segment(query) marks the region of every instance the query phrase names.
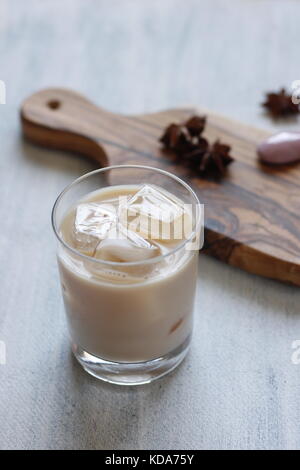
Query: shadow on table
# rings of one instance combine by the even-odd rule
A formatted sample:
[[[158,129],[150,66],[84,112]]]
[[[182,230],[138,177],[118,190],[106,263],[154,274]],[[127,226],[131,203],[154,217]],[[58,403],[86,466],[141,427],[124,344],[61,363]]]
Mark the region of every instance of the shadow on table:
[[[78,173],[81,174],[99,168],[99,166],[94,161],[76,153],[53,149],[53,150],[44,148],[40,146],[34,145],[20,136],[18,144],[20,151],[30,164],[36,166],[43,166],[47,170],[58,172],[67,173],[74,176],[74,178],[78,177]]]
[[[212,257],[200,253],[199,264],[199,276],[201,284],[210,284],[215,292],[220,292],[220,295],[226,291],[226,296],[228,293],[236,299],[240,298],[249,302],[253,303],[253,307],[257,303],[264,307],[266,314],[281,311],[287,314],[287,310],[290,315],[299,315],[299,309],[294,307],[296,306],[295,298],[300,299],[300,291],[297,286],[258,276],[226,264]]]
[[[64,449],[126,449],[139,448],[143,432],[143,425],[144,403],[147,402],[147,413],[151,408],[155,409],[167,394],[180,368],[166,377],[147,385],[135,387],[117,386],[100,381],[87,374],[78,363],[70,351],[66,371],[65,382],[63,386],[63,396],[56,402],[60,409],[57,413],[60,417],[60,440],[52,444],[55,448]]]

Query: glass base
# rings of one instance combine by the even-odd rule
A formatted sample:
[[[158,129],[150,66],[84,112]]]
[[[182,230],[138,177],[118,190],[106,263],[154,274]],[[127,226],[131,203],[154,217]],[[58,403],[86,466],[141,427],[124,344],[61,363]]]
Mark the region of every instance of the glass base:
[[[75,356],[78,361],[89,374],[103,381],[118,385],[140,385],[149,383],[167,374],[176,368],[182,361],[188,352],[190,341],[190,337],[188,337],[183,344],[170,353],[162,357],[150,361],[133,363],[121,363],[105,360],[90,354],[75,344],[72,345],[72,349]]]

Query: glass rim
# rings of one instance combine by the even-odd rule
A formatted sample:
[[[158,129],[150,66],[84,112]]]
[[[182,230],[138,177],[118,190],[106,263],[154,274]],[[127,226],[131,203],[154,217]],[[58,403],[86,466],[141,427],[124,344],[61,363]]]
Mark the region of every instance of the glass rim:
[[[174,248],[171,251],[149,259],[136,261],[124,262],[109,261],[98,259],[96,259],[82,253],[68,244],[60,235],[56,220],[56,213],[60,202],[69,190],[89,177],[98,173],[103,173],[110,170],[126,168],[133,168],[143,170],[149,170],[154,171],[171,178],[184,187],[185,187],[194,198],[197,206],[200,207],[200,202],[196,194],[192,188],[180,178],[164,170],[150,166],[129,164],[123,165],[114,165],[101,168],[88,172],[77,178],[63,189],[55,200],[51,214],[51,222],[54,233],[58,241],[70,252],[86,261],[98,264],[98,265],[113,266],[137,266],[159,262],[164,259],[180,250],[196,236],[198,227],[201,219],[200,215],[197,210],[196,220],[193,224],[193,229],[189,237],[181,242]]]

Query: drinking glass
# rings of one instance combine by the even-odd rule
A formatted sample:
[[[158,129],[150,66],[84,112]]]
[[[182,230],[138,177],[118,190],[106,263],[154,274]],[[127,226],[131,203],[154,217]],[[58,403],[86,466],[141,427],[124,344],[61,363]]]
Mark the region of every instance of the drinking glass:
[[[57,257],[64,303],[73,353],[79,362],[88,373],[104,381],[122,385],[135,385],[148,383],[170,372],[182,361],[188,350],[191,340],[193,321],[193,310],[196,286],[199,246],[201,242],[202,226],[202,209],[195,193],[184,181],[165,171],[154,168],[135,165],[122,165],[103,168],[84,175],[65,188],[55,202],[52,213],[52,226],[57,239]],[[146,184],[154,185],[170,193],[188,207],[192,218],[192,225],[189,234],[167,252],[146,260],[125,262],[116,262],[92,258],[83,254],[66,242],[62,235],[61,225],[67,214],[91,193],[111,186],[126,187],[134,185],[139,187]]]

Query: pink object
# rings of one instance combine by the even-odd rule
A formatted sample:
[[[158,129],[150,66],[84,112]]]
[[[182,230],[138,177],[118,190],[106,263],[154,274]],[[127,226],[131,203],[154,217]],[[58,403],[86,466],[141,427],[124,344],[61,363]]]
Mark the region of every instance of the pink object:
[[[292,132],[281,132],[270,137],[258,145],[257,151],[259,158],[263,163],[277,165],[282,165],[291,163],[296,162],[300,160],[300,133]]]

